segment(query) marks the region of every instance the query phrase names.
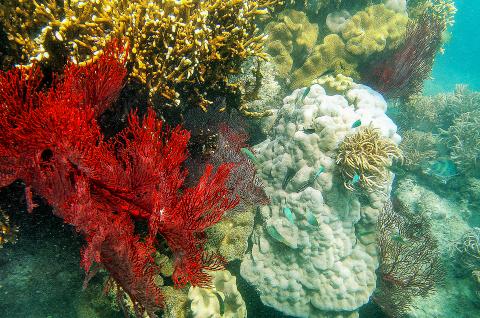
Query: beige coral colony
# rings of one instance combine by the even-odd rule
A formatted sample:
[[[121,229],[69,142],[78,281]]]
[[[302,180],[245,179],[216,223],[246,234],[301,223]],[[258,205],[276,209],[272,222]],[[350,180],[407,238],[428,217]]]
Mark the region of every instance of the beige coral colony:
[[[478,211],[480,195],[480,94],[460,84],[453,93],[423,96],[437,56],[445,52],[456,12],[454,0],[3,0],[0,4],[1,29],[0,62],[0,114],[0,134],[24,138],[16,111],[25,105],[29,118],[40,118],[33,130],[47,129],[61,115],[46,113],[43,124],[35,103],[50,105],[57,91],[74,101],[76,92],[84,98],[75,111],[79,120],[88,119],[75,130],[61,125],[61,134],[79,134],[58,146],[52,136],[21,173],[12,168],[12,162],[24,163],[21,150],[14,149],[18,142],[0,138],[0,188],[10,186],[22,172],[35,182],[14,183],[12,191],[22,186],[22,204],[30,211],[51,203],[55,215],[71,225],[87,243],[82,250],[82,265],[88,273],[84,285],[90,285],[71,307],[75,317],[101,317],[122,311],[125,317],[207,318],[286,317],[316,318],[427,317],[480,317],[480,239]],[[64,212],[94,206],[79,202],[96,199],[100,207],[113,206],[117,238],[129,236],[129,251],[98,226],[91,235],[90,221]],[[22,238],[24,219],[10,213],[16,204],[5,204],[0,191],[0,252],[14,252]],[[114,73],[120,78],[109,109],[93,105],[100,93],[116,85]],[[10,298],[9,284],[0,276],[0,312]],[[71,74],[91,81],[91,96],[81,90]],[[452,298],[463,298],[466,315],[451,315],[460,309]],[[80,135],[87,125],[96,125],[88,140]],[[57,184],[50,180],[67,171],[74,171]],[[61,201],[62,191],[80,193]],[[101,295],[94,289],[103,283],[107,292]],[[26,94],[10,98],[8,89]],[[99,89],[104,71],[110,77]],[[84,140],[92,141],[92,150],[85,149]],[[108,278],[90,279],[98,272]],[[464,291],[450,280],[462,281]],[[130,173],[130,179],[111,174]],[[49,185],[49,197],[40,189]],[[71,71],[90,68],[91,73]],[[60,158],[58,148],[69,155]],[[88,163],[102,161],[92,169]],[[44,312],[35,317],[57,315]],[[109,65],[94,69],[98,62]]]

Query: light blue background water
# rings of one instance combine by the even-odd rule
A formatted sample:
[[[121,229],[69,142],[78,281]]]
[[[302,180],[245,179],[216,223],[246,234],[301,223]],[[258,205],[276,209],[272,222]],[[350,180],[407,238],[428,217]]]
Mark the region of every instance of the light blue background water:
[[[445,55],[438,54],[434,66],[432,74],[433,79],[426,82],[424,93],[430,95],[442,92],[453,91],[455,84],[459,83],[468,84],[471,90],[480,91],[480,0],[455,0],[458,11],[455,18],[455,24],[450,30],[452,34],[452,39],[445,46]]]

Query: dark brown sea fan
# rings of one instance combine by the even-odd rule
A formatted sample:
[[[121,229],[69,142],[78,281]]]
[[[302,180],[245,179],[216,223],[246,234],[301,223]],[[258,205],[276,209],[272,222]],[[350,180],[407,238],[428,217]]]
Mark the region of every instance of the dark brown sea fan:
[[[389,317],[402,317],[408,311],[415,296],[425,297],[434,291],[436,287],[443,279],[443,270],[440,263],[440,257],[438,249],[438,242],[432,234],[431,226],[428,219],[423,215],[419,215],[412,212],[396,198],[393,202],[387,201],[377,220],[377,243],[380,263],[377,273],[379,277],[377,288],[372,298]]]

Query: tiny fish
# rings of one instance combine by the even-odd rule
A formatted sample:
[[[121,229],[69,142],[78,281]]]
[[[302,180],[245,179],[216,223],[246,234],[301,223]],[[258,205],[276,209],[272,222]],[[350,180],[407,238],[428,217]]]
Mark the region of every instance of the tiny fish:
[[[303,102],[305,98],[308,94],[310,91],[310,87],[306,87],[304,91],[303,90],[302,98],[302,102]]]
[[[320,77],[322,77],[335,74],[335,71],[332,69],[330,69],[326,71],[319,76]]]
[[[285,206],[283,208],[283,212],[285,216],[289,221],[290,223],[294,224],[294,222],[296,218],[294,214],[289,207]]]
[[[216,291],[214,291],[215,296],[216,296],[219,303],[220,310],[219,310],[220,315],[223,316],[225,311],[225,305],[223,293]]]
[[[320,166],[320,167],[314,175],[312,179],[312,182],[316,180],[320,175],[325,170],[323,166]]]
[[[258,160],[254,154],[247,148],[241,148],[241,152],[245,154],[253,163],[258,164]]]
[[[356,120],[352,125],[351,128],[355,128],[359,127],[362,123],[360,119]]]
[[[274,239],[279,242],[284,244],[289,247],[295,249],[297,248],[297,245],[289,242],[279,233],[273,225],[267,225],[266,228],[267,233]]]
[[[319,224],[317,219],[310,210],[307,209],[306,212],[306,219],[309,224],[313,226],[318,226]]]
[[[458,174],[457,168],[455,164],[452,160],[441,159],[439,160],[431,161],[427,163],[426,171],[425,172],[441,180],[441,182],[445,184],[452,178]]]
[[[302,92],[301,94],[298,94],[295,100],[295,105],[299,106],[298,105],[299,100],[302,104],[304,100],[304,99],[308,94],[310,90],[310,87],[306,87]]]
[[[349,182],[353,185],[354,185],[359,182],[360,178],[360,175],[356,174],[358,173],[355,173],[351,181]]]
[[[303,131],[305,134],[311,134],[315,133],[315,129],[311,128],[304,128]]]
[[[285,190],[287,186],[291,179],[295,176],[296,172],[294,169],[290,168],[288,168],[283,181],[282,182],[282,189]]]
[[[312,186],[314,182],[320,175],[325,170],[323,166],[320,166],[320,167],[312,177],[306,182],[301,185],[297,190],[297,192],[301,192],[305,190],[307,187]]]

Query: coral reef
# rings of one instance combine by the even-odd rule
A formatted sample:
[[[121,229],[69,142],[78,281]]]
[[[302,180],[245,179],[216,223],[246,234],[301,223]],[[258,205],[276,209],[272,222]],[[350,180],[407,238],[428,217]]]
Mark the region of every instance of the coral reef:
[[[332,72],[336,74],[340,73],[346,76],[350,76],[354,77],[358,76],[356,69],[357,66],[353,59],[345,49],[345,45],[340,36],[331,33],[324,38],[323,43],[315,46],[303,65],[291,74],[290,88],[298,88],[308,86],[317,78],[327,73]]]
[[[362,188],[369,191],[384,189],[386,183],[390,182],[388,169],[392,164],[392,159],[402,159],[401,151],[395,143],[389,139],[382,136],[379,130],[371,126],[367,126],[362,128],[352,135],[346,137],[339,146],[336,161],[344,178],[344,184],[347,189],[354,190],[354,187],[357,183]],[[357,175],[358,180],[355,180]]]
[[[11,0],[2,5],[0,13],[10,41],[18,46],[22,51],[21,62],[26,63],[45,60],[59,65],[57,69],[61,68],[66,58],[82,64],[92,57],[98,57],[107,43],[114,38],[123,37],[127,38],[130,44],[129,67],[131,71],[129,75],[147,86],[151,100],[159,99],[171,105],[178,105],[181,99],[187,99],[205,109],[208,105],[207,90],[218,89],[226,86],[226,75],[238,69],[238,63],[246,57],[254,55],[263,55],[262,49],[263,35],[259,34],[254,21],[256,17],[268,13],[267,7],[275,5],[276,0],[247,1],[223,0],[192,1],[157,0],[113,1],[65,1],[61,4],[51,0],[44,2]]]
[[[186,288],[182,289],[177,289],[171,286],[164,286],[159,289],[161,289],[165,299],[165,306],[163,314],[165,318],[187,318],[188,316],[189,302],[187,294]]]
[[[255,226],[252,237],[252,248],[243,259],[240,269],[241,275],[256,288],[263,303],[291,316],[300,317],[358,317],[357,309],[367,302],[375,287],[375,269],[377,265],[374,230],[377,216],[384,204],[390,190],[390,184],[385,184],[385,191],[365,194],[367,199],[362,201],[353,193],[345,189],[335,161],[337,149],[344,138],[356,131],[351,125],[360,119],[363,123],[379,129],[382,136],[396,143],[401,142],[394,124],[385,114],[387,105],[381,95],[364,86],[356,84],[342,95],[328,95],[320,85],[315,84],[295,91],[284,99],[283,105],[278,111],[275,128],[269,133],[266,140],[254,147],[261,177],[264,181],[266,192],[272,203],[260,208],[260,222]]]
[[[324,10],[330,7],[337,8],[341,5],[342,1],[343,0],[288,0],[283,2],[286,4],[289,5],[302,6],[305,11],[311,15],[315,15]]]
[[[392,49],[398,46],[401,42],[405,33],[405,28],[409,19],[406,15],[398,13],[386,8],[383,4],[369,6],[364,10],[358,12],[347,21],[342,32],[342,36],[345,41],[347,51],[355,55],[368,56],[376,52],[381,52],[386,49]]]
[[[311,84],[318,84],[325,88],[328,94],[342,94],[351,89],[355,86],[355,84],[352,78],[345,76],[341,74],[334,75],[336,76],[330,75],[326,75],[316,79]]]
[[[456,251],[455,255],[456,259],[462,268],[472,273],[472,272],[480,269],[480,228],[475,227],[468,231],[459,239],[455,245],[455,249]]]
[[[237,289],[236,282],[236,277],[232,275],[227,270],[214,272],[213,271],[212,288],[191,287],[188,292],[188,298],[190,302],[190,312],[192,318],[205,318],[214,317],[237,318],[247,318],[247,312],[245,303],[240,293]]]
[[[27,207],[30,212],[36,206],[32,198],[32,191],[45,199],[53,208],[54,214],[73,226],[88,242],[82,251],[82,265],[91,277],[95,272],[94,263],[107,269],[112,279],[132,300],[138,312],[145,311],[154,317],[154,312],[162,305],[162,295],[154,281],[156,269],[153,259],[157,234],[161,234],[174,257],[173,281],[178,286],[191,285],[208,286],[210,276],[205,270],[223,269],[224,261],[220,256],[206,253],[203,248],[205,229],[219,221],[223,214],[237,203],[225,186],[232,165],[222,165],[213,173],[212,166],[208,166],[196,185],[189,188],[182,187],[187,172],[181,166],[187,155],[188,132],[180,128],[165,129],[151,109],[141,121],[134,111],[129,117],[128,127],[114,138],[104,140],[97,119],[103,109],[115,98],[123,84],[125,56],[114,44],[95,61],[82,66],[70,65],[65,69],[63,77],[55,81],[51,89],[40,91],[41,73],[37,67],[14,69],[6,73],[0,73],[0,131],[0,186],[4,187],[19,179],[25,182]],[[142,238],[135,233],[134,217],[146,219],[148,228]]]
[[[247,59],[242,65],[240,72],[229,77],[231,81],[236,83],[242,96],[241,101],[240,111],[249,118],[253,118],[255,120],[250,120],[250,124],[260,126],[261,131],[266,132],[270,130],[273,121],[268,119],[276,112],[276,109],[272,109],[272,105],[278,105],[285,94],[285,87],[280,84],[281,79],[276,79],[279,72],[277,64],[270,59],[266,61],[261,60],[257,57]]]
[[[295,60],[302,59],[311,51],[317,40],[318,30],[318,24],[310,23],[305,12],[288,9],[281,12],[275,21],[270,22],[265,28],[265,32],[268,36],[265,47],[265,51],[271,56],[273,61],[277,66],[279,76],[285,78],[289,76]]]
[[[218,253],[229,262],[235,260],[242,260],[248,246],[248,240],[253,230],[255,213],[257,208],[253,207],[240,212],[236,212],[233,216],[226,216],[219,222],[206,230],[208,240],[205,245],[206,250]]]
[[[406,313],[411,305],[412,299],[416,296],[424,297],[433,292],[443,275],[440,263],[440,257],[438,249],[438,243],[432,235],[429,220],[423,215],[416,215],[410,211],[398,201],[390,202],[388,201],[379,216],[377,225],[378,231],[377,244],[378,242],[380,264],[379,269],[380,284],[374,294],[374,300],[390,317],[401,317]]]
[[[417,156],[425,150],[429,158],[437,152],[439,157],[447,157],[453,160],[455,164],[463,174],[475,176],[478,169],[479,148],[478,139],[479,113],[477,109],[480,102],[480,93],[471,91],[464,85],[457,85],[453,93],[445,93],[432,96],[416,96],[406,102],[399,102],[394,105],[396,110],[395,121],[407,130],[405,144],[400,147],[406,147],[406,165],[422,163]],[[426,138],[422,142],[421,138]]]
[[[385,2],[385,6],[386,8],[399,13],[406,13],[407,7],[407,0],[386,0]]]
[[[403,127],[439,134],[443,131],[447,131],[457,117],[464,113],[475,111],[480,103],[480,93],[476,92],[470,91],[466,85],[456,85],[455,89],[453,93],[442,93],[432,96],[413,96],[410,100],[403,102],[399,102],[394,105],[397,112],[395,116],[396,121]]]
[[[386,96],[390,98],[398,98],[407,99],[416,94],[420,93],[423,87],[423,83],[429,76],[432,68],[435,56],[439,51],[442,45],[442,35],[446,27],[443,20],[436,15],[426,12],[416,20],[411,20],[408,24],[404,43],[391,55],[385,58],[371,62],[367,69],[363,74],[363,79]]]
[[[218,141],[217,146],[214,152],[209,158],[208,163],[217,168],[221,167],[223,163],[227,162],[234,164],[226,185],[238,199],[238,203],[235,208],[229,211],[229,214],[250,209],[260,205],[268,204],[269,200],[264,191],[261,180],[258,178],[255,163],[254,153],[249,148],[246,142],[249,137],[247,133],[238,127],[232,128],[225,124],[221,124],[218,130]]]
[[[447,133],[447,140],[450,151],[451,158],[466,175],[473,175],[480,176],[478,172],[480,165],[480,133],[479,129],[480,125],[480,110],[475,110],[471,112],[466,112],[455,118]]]
[[[438,136],[431,133],[411,129],[402,133],[402,141],[400,146],[403,156],[403,168],[413,170],[417,170],[421,164],[435,159],[439,157],[438,145],[441,139]]]
[[[458,276],[459,264],[454,260],[458,257],[451,251],[455,251],[455,244],[460,241],[462,236],[471,229],[468,223],[471,216],[477,214],[476,208],[470,206],[464,199],[462,194],[451,190],[439,194],[438,187],[432,187],[429,183],[421,182],[414,173],[399,179],[394,193],[408,209],[413,214],[422,218],[426,218],[431,227],[430,233],[438,243],[437,247],[440,255],[445,277],[440,284],[435,285],[435,293],[430,293],[426,296],[417,296],[412,299],[412,303],[406,316],[411,317],[424,318],[448,316],[463,318],[474,317],[478,311],[478,297],[475,293],[476,289],[475,283],[470,276]],[[407,245],[411,242],[406,241]]]

